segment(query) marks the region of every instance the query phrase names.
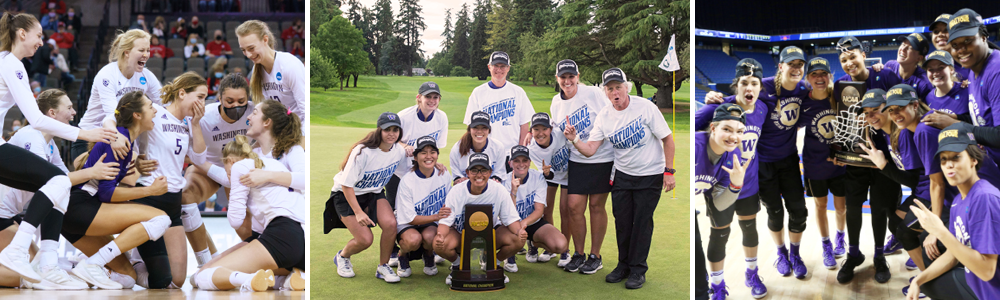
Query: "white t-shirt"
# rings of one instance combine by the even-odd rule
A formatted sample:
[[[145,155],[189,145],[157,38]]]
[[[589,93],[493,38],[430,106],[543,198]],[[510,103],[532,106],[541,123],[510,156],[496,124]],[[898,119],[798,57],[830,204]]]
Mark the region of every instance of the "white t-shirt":
[[[416,216],[429,216],[437,214],[445,202],[447,195],[451,188],[451,177],[449,173],[441,174],[435,169],[432,169],[432,174],[428,177],[424,177],[416,172],[410,171],[401,178],[396,195],[396,209],[397,233],[409,226]]]
[[[640,97],[630,96],[630,103],[624,111],[618,111],[611,105],[607,106],[598,114],[595,127],[591,132],[590,140],[603,140],[607,143],[611,143],[614,150],[615,157],[614,162],[615,169],[632,176],[649,176],[663,173],[665,166],[662,139],[668,136],[672,133],[664,118],[655,105],[648,100]]]
[[[161,104],[161,84],[153,73],[147,69],[133,74],[131,78],[126,78],[119,69],[117,62],[111,62],[103,67],[95,76],[90,98],[87,109],[80,121],[80,128],[86,130],[103,127],[102,123],[106,120],[113,119],[115,110],[122,96],[132,91],[141,91],[155,104]]]
[[[292,179],[290,187],[301,193],[303,193],[305,189],[305,152],[303,147],[299,145],[296,145],[291,148],[278,161],[282,163],[289,170]],[[259,147],[252,150],[260,156],[274,160],[273,151],[265,154]]]
[[[491,162],[492,170],[492,176],[502,176],[506,171],[504,163],[507,151],[497,141],[493,139],[491,134],[487,139],[486,148],[481,152],[487,154]],[[470,148],[469,152],[465,155],[460,154],[461,139],[453,145],[449,156],[452,176],[460,178],[467,177],[466,170],[468,168],[469,158],[472,154],[476,152],[474,148]]]
[[[467,126],[471,121],[471,114],[476,111],[483,111],[490,115],[491,123],[491,132],[490,136],[498,141],[507,150],[520,143],[520,125],[531,122],[531,117],[535,112],[532,105],[523,89],[508,80],[503,87],[493,89],[491,80],[475,88],[471,93],[463,121]]]
[[[53,140],[46,141],[43,133],[29,125],[22,128],[15,133],[8,142],[12,145],[23,148],[35,154],[56,166],[66,174],[70,173],[61,157],[60,151]],[[28,205],[35,192],[31,192],[10,188],[6,192],[2,194],[3,199],[0,203],[0,218],[4,218],[8,219],[20,213]]]
[[[140,177],[138,183],[149,187],[159,176],[165,176],[168,184],[168,193],[181,193],[187,182],[184,176],[183,167],[185,160],[185,156],[190,156],[194,160],[198,157],[191,146],[190,118],[178,119],[165,108],[157,104],[153,104],[157,114],[153,117],[154,128],[139,137],[145,140],[140,142],[140,153],[146,153],[147,159],[156,159],[159,167],[147,176]],[[203,161],[193,161],[197,164],[205,163]]]
[[[241,184],[239,178],[256,167],[253,159],[244,159],[234,164],[231,169],[231,178],[232,186],[228,211],[227,215],[232,227],[237,228],[242,225],[248,209],[253,219],[254,231],[260,233],[274,219],[281,216],[287,217],[300,223],[305,223],[305,213],[304,194],[286,187],[270,183],[254,188],[250,188]],[[264,163],[263,171],[289,172],[279,161],[268,158],[260,158]],[[258,231],[257,226],[261,226]]]
[[[571,123],[575,128],[580,139],[586,141],[590,135],[598,113],[605,107],[610,106],[610,102],[600,88],[586,85],[578,84],[576,95],[570,99],[562,99],[561,94],[554,95],[550,106],[551,118],[555,123],[554,130],[565,131],[567,115]],[[611,145],[606,143],[601,145],[593,156],[589,157],[584,156],[574,147],[569,147],[571,152],[570,160],[575,162],[592,164],[597,163],[606,163],[615,160]]]
[[[570,148],[575,148],[567,142],[566,138],[562,132],[558,130],[558,127],[554,127],[550,137],[550,143],[548,147],[542,148],[534,139],[526,146],[529,150],[529,156],[531,160],[540,171],[543,167],[543,160],[545,165],[551,165],[550,173],[553,172],[553,179],[547,181],[557,184],[564,185],[568,185],[568,163],[571,158]]]
[[[248,101],[247,108],[243,115],[233,123],[229,123],[224,121],[220,111],[221,103],[218,102],[206,105],[205,110],[205,114],[200,121],[200,124],[207,148],[206,155],[206,160],[218,166],[223,166],[222,159],[222,150],[226,143],[233,141],[237,135],[245,135],[250,126],[248,118],[252,113],[254,108],[253,103]]]
[[[0,120],[4,120],[6,114],[11,107],[17,105],[25,119],[36,129],[70,141],[77,141],[80,129],[63,123],[46,116],[38,109],[37,102],[31,90],[28,75],[22,62],[8,51],[2,51],[0,55],[0,65],[6,66],[0,72]],[[0,138],[0,146],[7,142]]]
[[[192,45],[189,44],[184,46],[184,57],[187,58],[191,58],[192,54],[196,52],[201,56],[195,58],[203,58],[205,54],[205,48],[203,44],[199,43],[198,44]]]
[[[303,133],[307,119],[305,113],[306,103],[305,105],[306,98],[305,71],[303,63],[294,56],[286,52],[275,51],[275,60],[271,72],[264,72],[263,89],[263,94],[265,98],[275,100],[281,103],[294,113],[298,115],[303,124]],[[253,74],[252,69],[250,74]]]
[[[361,144],[352,149],[345,168],[335,175],[334,180],[333,192],[338,192],[343,191],[342,187],[345,186],[354,188],[355,195],[361,195],[369,193],[377,193],[383,190],[385,186],[391,178],[400,160],[405,158],[406,154],[404,149],[395,143],[387,153],[378,148],[366,148]]]
[[[524,220],[535,211],[534,203],[540,203],[547,206],[547,184],[541,172],[533,169],[529,169],[526,180],[518,187],[517,196],[516,209],[520,219]],[[508,196],[512,185],[513,173],[504,174],[502,185],[508,189]],[[531,224],[525,225],[533,225],[543,218],[540,218]]]
[[[447,115],[439,109],[435,110],[431,116],[431,120],[424,122],[418,117],[419,107],[415,105],[398,112],[404,135],[399,140],[410,146],[415,147],[416,140],[424,136],[431,136],[437,141],[436,145],[439,151],[444,149],[447,145],[448,123]],[[413,165],[411,159],[404,159],[397,168],[395,175],[401,178],[409,171]]]
[[[452,212],[449,216],[439,221],[439,225],[451,226],[457,230],[461,232],[465,217],[464,214],[465,205],[470,204],[486,204],[493,205],[493,217],[495,226],[501,224],[508,226],[520,220],[520,219],[511,199],[508,190],[501,184],[491,180],[487,180],[487,185],[484,191],[479,195],[472,195],[470,191],[471,182],[467,181],[453,187],[449,192],[446,198],[445,206],[450,208]]]

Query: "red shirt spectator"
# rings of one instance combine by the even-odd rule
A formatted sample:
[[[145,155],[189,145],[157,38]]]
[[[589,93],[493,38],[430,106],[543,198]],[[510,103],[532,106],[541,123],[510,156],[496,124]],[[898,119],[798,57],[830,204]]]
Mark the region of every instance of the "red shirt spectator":
[[[286,41],[290,39],[296,39],[294,38],[303,39],[304,37],[304,29],[301,25],[300,21],[296,19],[296,24],[288,28],[281,33],[281,38]]]
[[[40,15],[48,14],[50,10],[54,10],[58,15],[65,15],[67,12],[67,10],[65,2],[61,0],[49,0],[42,3],[42,6],[40,11]]]
[[[216,56],[220,56],[224,54],[223,52],[227,52],[232,51],[231,46],[225,41],[218,39],[208,43],[205,45],[206,49],[211,55]]]
[[[151,37],[150,53],[150,57],[160,57],[164,59],[169,58],[174,56],[172,49],[168,48],[164,45],[159,42],[159,38],[155,36]]]
[[[59,32],[52,34],[51,38],[55,40],[57,44],[60,49],[68,49],[72,48],[75,37],[71,32],[65,30],[65,26],[60,26]]]

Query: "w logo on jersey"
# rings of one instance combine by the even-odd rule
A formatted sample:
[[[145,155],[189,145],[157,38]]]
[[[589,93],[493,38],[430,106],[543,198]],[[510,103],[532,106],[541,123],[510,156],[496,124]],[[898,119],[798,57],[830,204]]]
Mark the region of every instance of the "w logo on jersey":
[[[771,117],[777,128],[784,130],[791,129],[795,127],[799,117],[801,99],[796,97],[792,97],[780,100],[779,100]]]
[[[754,126],[747,126],[747,129],[744,133],[742,142],[741,153],[741,163],[751,159],[755,156],[757,143],[758,145],[760,127]]]
[[[514,116],[516,107],[515,99],[514,97],[510,97],[491,104],[483,108],[482,111],[490,115],[491,120],[493,123],[502,122],[502,126],[507,126],[512,124],[510,118]]]
[[[642,117],[638,117],[619,130],[609,137],[609,139],[612,143],[615,149],[619,149],[640,148],[645,145],[640,143],[645,136],[646,131]]]
[[[386,167],[379,169],[365,172],[360,180],[355,185],[355,189],[362,189],[380,187],[384,187],[388,182],[391,176],[394,172],[397,164],[393,163]]]
[[[530,214],[534,212],[535,209],[534,204],[534,200],[536,196],[536,192],[533,191],[524,197],[523,198],[519,197],[518,202],[517,200],[516,208],[518,212],[521,219],[527,218]]]
[[[444,204],[447,195],[446,186],[440,186],[429,194],[429,195],[418,202],[415,207],[416,214],[422,216],[430,216],[438,213]]]
[[[836,119],[836,115],[832,108],[819,113],[811,120],[810,133],[820,141],[828,144],[831,143],[834,137],[834,122]]]

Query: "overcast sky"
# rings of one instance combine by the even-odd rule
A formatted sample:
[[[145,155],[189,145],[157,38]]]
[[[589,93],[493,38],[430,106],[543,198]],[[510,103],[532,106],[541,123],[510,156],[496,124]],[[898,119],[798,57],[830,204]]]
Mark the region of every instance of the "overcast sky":
[[[425,51],[427,59],[430,59],[433,55],[441,50],[441,45],[443,38],[441,35],[444,30],[445,18],[445,12],[448,8],[452,10],[452,17],[451,22],[453,27],[463,3],[468,3],[471,19],[471,15],[475,1],[473,0],[419,0],[418,3],[422,8],[422,15],[427,28],[423,32],[421,38],[423,42],[421,49]],[[359,0],[361,4],[372,10],[376,0]],[[391,1],[394,17],[399,14],[399,1]],[[345,4],[341,9],[346,12],[350,7]]]

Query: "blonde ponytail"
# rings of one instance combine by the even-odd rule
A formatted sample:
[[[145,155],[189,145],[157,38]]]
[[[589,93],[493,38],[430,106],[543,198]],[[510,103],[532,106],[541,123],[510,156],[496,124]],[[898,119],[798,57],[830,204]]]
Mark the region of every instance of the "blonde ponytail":
[[[226,144],[222,151],[223,156],[224,158],[233,157],[239,160],[246,159],[254,159],[255,168],[260,169],[264,167],[263,162],[256,153],[252,151],[252,147],[249,142],[249,139],[244,135],[239,135],[235,137],[234,141]]]
[[[264,22],[257,20],[249,20],[238,26],[235,32],[240,37],[245,37],[251,35],[256,35],[261,40],[266,40],[266,43],[270,49],[274,50],[275,38],[268,27]],[[251,97],[253,101],[259,102],[264,100],[263,92],[264,70],[263,66],[260,64],[255,64],[252,69],[252,73],[250,77],[250,81]]]

